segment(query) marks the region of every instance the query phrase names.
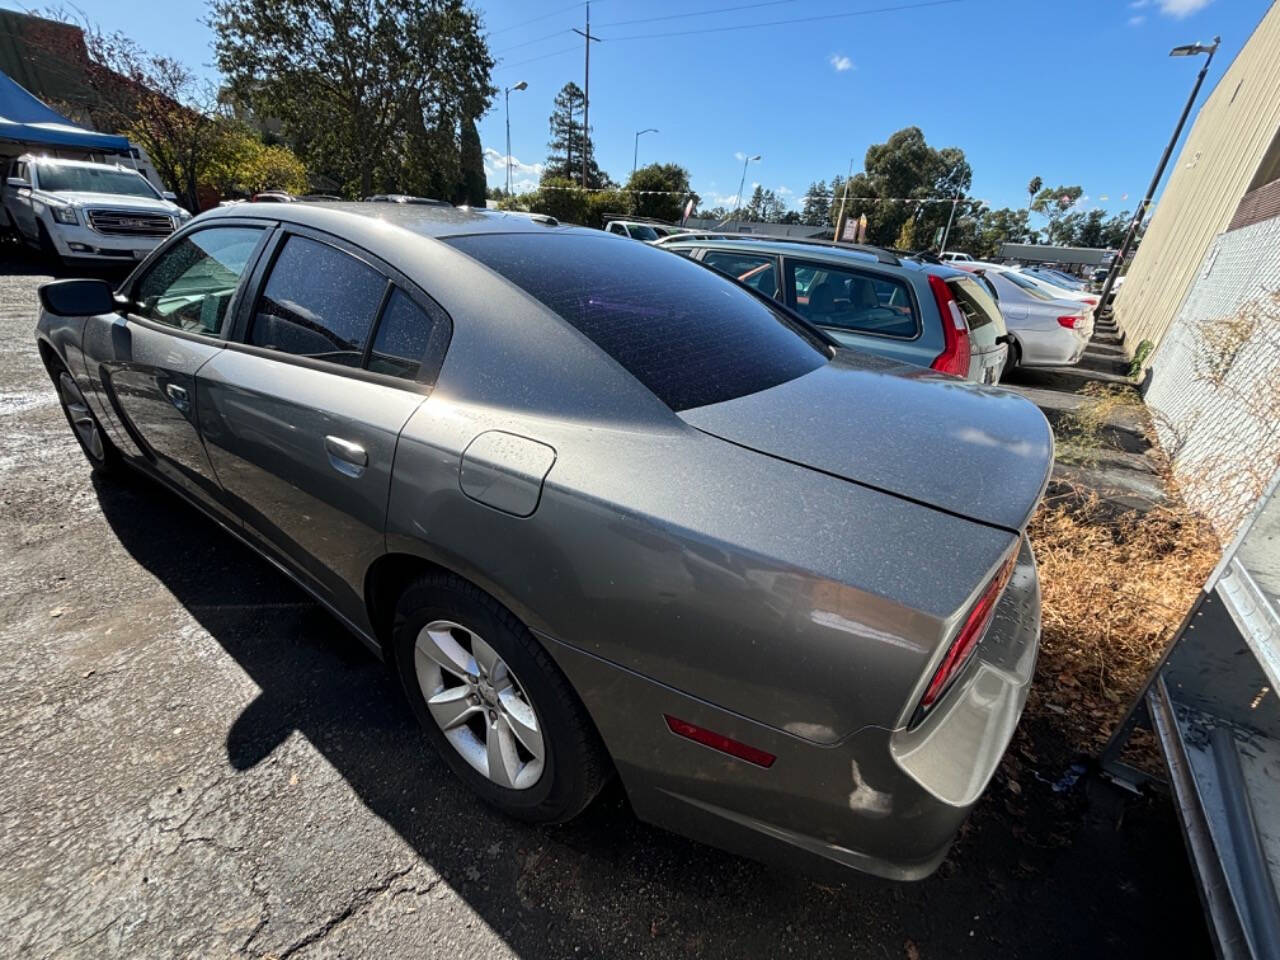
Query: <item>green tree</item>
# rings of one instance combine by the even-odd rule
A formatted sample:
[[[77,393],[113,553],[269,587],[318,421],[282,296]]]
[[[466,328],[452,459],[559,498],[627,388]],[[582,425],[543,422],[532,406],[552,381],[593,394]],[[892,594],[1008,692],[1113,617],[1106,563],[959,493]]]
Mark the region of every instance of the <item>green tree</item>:
[[[801,222],[814,226],[827,225],[831,204],[827,196],[829,192],[825,180],[810,184],[804,196],[801,214]]]
[[[1022,209],[1000,208],[1002,209],[985,211],[978,222],[973,240],[969,247],[963,248],[976,257],[989,259],[998,256],[1001,246],[1006,243],[1029,243],[1032,233],[1028,220],[1028,210]]]
[[[688,170],[674,163],[660,164],[655,163],[637,169],[626,182],[626,190],[634,192],[630,194],[630,212],[635,215],[655,218],[673,222],[679,220],[689,196],[693,196],[696,204],[699,198],[691,190]],[[656,193],[645,193],[645,191],[659,191]]]
[[[487,187],[481,141],[473,118],[467,117],[462,121],[460,161],[462,175],[455,198],[457,202],[472,206],[484,207]]]
[[[965,195],[971,184],[972,172],[962,150],[952,147],[936,149],[928,145],[921,130],[915,126],[896,131],[885,143],[872,145],[865,154],[864,171],[850,178],[847,216],[855,218],[864,213],[868,218],[867,240],[878,245],[893,246],[906,237],[911,239],[915,248],[931,247],[938,229],[945,227],[951,212],[951,203],[918,201],[958,198],[957,217],[972,212],[973,204]],[[839,211],[840,201],[838,197],[833,203],[833,216]]]
[[[548,145],[549,152],[543,174],[544,178],[567,179],[581,186],[596,188],[611,186],[612,182],[599,168],[594,155],[594,149],[589,130],[584,131],[582,121],[585,103],[583,90],[571,81],[565,84],[557,94],[553,102],[553,111],[549,118],[550,138]],[[583,156],[586,152],[587,182],[583,185]]]
[[[433,150],[448,161],[441,165],[455,171],[459,165],[459,124],[484,113],[496,92],[489,78],[494,63],[482,34],[479,15],[463,0],[212,0],[211,13],[217,62],[236,96],[258,116],[278,119],[308,166],[342,183],[347,194],[364,195],[372,191],[376,176],[385,181],[434,158],[412,157],[411,151]],[[457,180],[451,176],[444,184],[446,195]]]
[[[1044,187],[1033,197],[1030,206],[1031,211],[1045,217],[1047,221],[1045,231],[1048,242],[1052,244],[1063,244],[1069,242],[1079,228],[1079,214],[1068,217],[1069,212],[1083,194],[1083,188],[1077,185],[1070,186]]]
[[[1039,193],[1043,186],[1043,178],[1036,176],[1029,181],[1027,189],[1029,197],[1029,204],[1034,201],[1035,196]]]

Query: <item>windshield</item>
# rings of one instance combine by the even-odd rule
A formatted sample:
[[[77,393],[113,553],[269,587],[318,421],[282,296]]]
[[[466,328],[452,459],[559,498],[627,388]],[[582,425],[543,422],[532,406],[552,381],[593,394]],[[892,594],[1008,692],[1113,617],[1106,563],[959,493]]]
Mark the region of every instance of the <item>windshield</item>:
[[[638,224],[632,224],[627,227],[632,238],[644,241],[652,241],[658,239],[658,233],[650,226]]]
[[[140,175],[131,171],[121,169],[86,167],[55,164],[37,166],[39,189],[55,193],[76,192],[91,192],[158,199],[160,194]]]

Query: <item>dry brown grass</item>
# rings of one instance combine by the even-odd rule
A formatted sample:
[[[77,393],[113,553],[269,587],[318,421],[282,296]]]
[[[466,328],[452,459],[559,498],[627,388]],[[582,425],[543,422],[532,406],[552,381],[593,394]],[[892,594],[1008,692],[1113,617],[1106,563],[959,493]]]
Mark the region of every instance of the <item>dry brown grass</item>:
[[[1182,506],[1161,507],[1142,515],[1132,512],[1119,514],[1092,493],[1043,506],[1033,519],[1029,531],[1039,566],[1042,591],[1043,641],[1028,710],[1057,729],[1073,752],[1096,753],[1106,740],[1185,615],[1221,553],[1209,524]]]

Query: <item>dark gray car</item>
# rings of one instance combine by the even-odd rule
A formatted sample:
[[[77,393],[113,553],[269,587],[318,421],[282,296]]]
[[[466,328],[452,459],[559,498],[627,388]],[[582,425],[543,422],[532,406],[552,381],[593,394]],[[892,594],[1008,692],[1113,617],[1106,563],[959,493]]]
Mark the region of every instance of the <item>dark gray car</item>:
[[[128,464],[163,482],[285,570],[396,670],[427,738],[473,791],[511,815],[546,823],[574,817],[616,771],[639,817],[757,857],[844,865],[895,878],[922,878],[936,867],[1009,742],[1026,698],[1039,636],[1039,582],[1024,530],[1048,478],[1053,441],[1043,416],[1021,397],[879,358],[841,352],[765,298],[680,257],[592,230],[409,204],[296,204],[214,210],[176,233],[114,293],[99,280],[44,285],[37,344],[86,456],[105,474]]]
[[[662,246],[727,274],[790,307],[846,347],[960,376],[978,383],[997,383],[1006,363],[1009,337],[998,305],[974,279],[962,271],[873,248],[758,237],[751,239],[673,239]]]

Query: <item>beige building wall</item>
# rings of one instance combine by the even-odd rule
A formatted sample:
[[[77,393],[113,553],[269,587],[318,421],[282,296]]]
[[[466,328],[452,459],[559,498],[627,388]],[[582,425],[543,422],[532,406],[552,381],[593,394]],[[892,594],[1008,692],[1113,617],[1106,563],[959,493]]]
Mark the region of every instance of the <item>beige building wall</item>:
[[[1125,333],[1125,348],[1131,356],[1142,340],[1158,345],[1174,318],[1213,239],[1225,230],[1280,129],[1280,2],[1275,2],[1200,110],[1155,211],[1149,227],[1115,301],[1116,319]],[[1193,82],[1194,71],[1186,80]]]

